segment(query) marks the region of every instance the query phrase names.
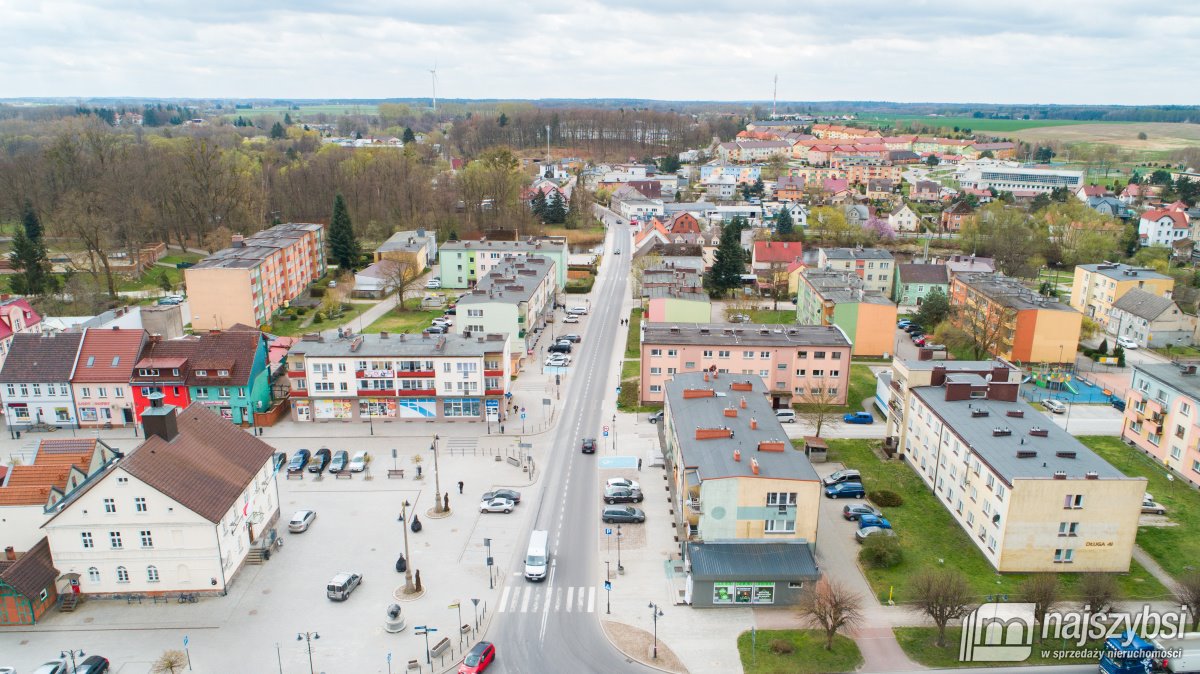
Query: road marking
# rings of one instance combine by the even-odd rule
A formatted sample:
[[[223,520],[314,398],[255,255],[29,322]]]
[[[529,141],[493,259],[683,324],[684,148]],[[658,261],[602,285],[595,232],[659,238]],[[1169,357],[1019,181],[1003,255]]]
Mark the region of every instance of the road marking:
[[[539,636],[539,642],[544,642],[546,629],[547,628],[550,605],[549,599],[544,605],[543,614]],[[547,591],[552,594],[554,588],[553,584],[556,571],[556,567],[552,565],[548,582]]]
[[[562,588],[558,588],[557,590],[552,592],[554,607],[554,611],[559,611],[561,604],[563,596]],[[547,598],[547,609],[549,608],[550,598]]]
[[[566,611],[571,612],[574,601],[574,587],[567,588]],[[581,597],[582,595],[582,588],[581,590]]]
[[[528,608],[532,593],[529,588],[525,588],[522,594],[522,598],[520,612],[525,613]]]
[[[588,597],[587,608],[587,612],[590,613],[594,611],[595,606],[595,602],[596,588],[593,586],[589,588]],[[580,596],[582,600],[582,591]]]
[[[505,586],[501,598],[499,602],[499,610],[502,611],[504,610],[511,590],[511,586]]]

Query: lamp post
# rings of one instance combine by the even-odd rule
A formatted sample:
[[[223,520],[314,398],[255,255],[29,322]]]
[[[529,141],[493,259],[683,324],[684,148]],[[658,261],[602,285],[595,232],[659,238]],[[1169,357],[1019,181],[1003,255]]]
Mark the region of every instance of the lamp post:
[[[435,477],[435,498],[434,496],[435,506],[434,511],[438,514],[443,512],[440,490],[440,484],[438,468],[438,455],[437,446],[440,436],[435,434],[431,448],[434,457]]]
[[[368,400],[368,405],[367,412],[368,410],[369,433],[372,437],[374,435],[373,430],[373,417],[375,416],[373,403]]]
[[[454,602],[448,605],[448,608],[452,608],[457,609],[458,625],[462,626],[461,615],[461,600],[455,600]],[[460,646],[464,638],[463,633],[460,627],[459,631],[460,635]]]
[[[83,658],[87,654],[81,649],[70,649],[61,651],[60,658],[65,658],[70,657],[72,665],[71,672],[77,671],[76,662],[76,656]]]
[[[654,626],[653,631],[654,636],[652,656],[653,660],[657,658],[657,619],[663,616],[664,614],[656,603],[650,602],[649,607],[652,611],[652,617]]]
[[[404,594],[412,594],[415,590],[412,574],[412,560],[410,554],[408,536],[407,509],[410,504],[406,499],[402,505],[401,520],[404,539],[404,543],[405,559],[406,563],[405,568],[405,583]]]
[[[617,524],[616,539],[617,537],[618,563],[618,573],[623,575],[623,566],[621,560],[621,540],[622,536],[620,523]]]
[[[315,674],[315,669],[313,664],[312,647],[312,641],[320,638],[319,633],[315,632],[302,632],[297,634],[297,641],[305,641],[307,646],[307,652],[310,665],[310,674]]]

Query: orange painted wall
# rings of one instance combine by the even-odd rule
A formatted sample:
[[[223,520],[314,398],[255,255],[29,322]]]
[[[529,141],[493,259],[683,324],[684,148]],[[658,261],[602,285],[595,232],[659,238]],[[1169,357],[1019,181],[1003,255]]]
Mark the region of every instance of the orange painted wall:
[[[893,304],[873,304],[864,302],[858,304],[859,311],[858,320],[854,337],[853,352],[854,356],[881,356],[894,350],[895,326],[897,319],[897,307]]]
[[[1078,345],[1083,315],[1074,311],[1048,310],[1025,310],[1018,313],[1013,341],[1012,358],[1024,362],[1072,362]]]

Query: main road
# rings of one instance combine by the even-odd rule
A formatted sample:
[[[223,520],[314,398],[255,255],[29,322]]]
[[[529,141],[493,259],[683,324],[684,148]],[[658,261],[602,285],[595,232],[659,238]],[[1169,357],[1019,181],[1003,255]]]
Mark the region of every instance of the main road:
[[[577,346],[575,358],[565,377],[561,415],[543,468],[539,500],[521,506],[536,508],[534,520],[517,545],[518,554],[511,564],[498,559],[499,569],[508,573],[499,608],[488,637],[497,646],[496,672],[524,674],[572,671],[649,672],[654,671],[629,659],[611,645],[602,632],[598,617],[603,608],[603,569],[599,566],[597,545],[601,526],[597,465],[601,454],[583,455],[580,450],[582,437],[599,437],[606,421],[606,398],[615,398],[620,370],[612,367],[619,337],[630,268],[629,230],[624,224],[610,227],[605,258],[593,290],[590,314],[583,341]],[[523,578],[525,544],[531,530],[548,530],[552,562],[548,579],[534,585]],[[567,294],[565,304],[580,305]]]

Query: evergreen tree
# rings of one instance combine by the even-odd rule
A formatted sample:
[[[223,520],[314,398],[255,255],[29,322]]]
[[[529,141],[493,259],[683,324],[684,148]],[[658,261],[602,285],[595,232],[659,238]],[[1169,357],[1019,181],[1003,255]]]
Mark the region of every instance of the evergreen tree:
[[[719,245],[716,252],[713,266],[706,276],[705,285],[710,295],[719,296],[731,289],[741,286],[741,275],[744,271],[745,265],[745,253],[742,248],[740,239],[742,227],[738,217],[723,226]]]
[[[25,203],[22,222],[25,233],[29,240],[38,245],[44,245],[43,237],[44,231],[39,219],[33,208],[31,201],[27,199]]]
[[[43,241],[43,229],[31,203],[26,201],[22,228],[18,229],[13,239],[10,260],[14,269],[20,272],[10,279],[10,288],[17,294],[40,296],[57,290],[57,280],[52,274],[52,270]]]
[[[402,141],[405,145],[416,141],[415,135],[411,128],[407,127],[403,131],[402,137]]]
[[[352,223],[342,195],[336,194],[331,222],[329,229],[329,238],[330,254],[341,270],[352,270],[360,258],[360,248],[354,233]]]
[[[561,224],[565,223],[567,212],[566,206],[560,193],[554,190],[547,199],[544,214],[544,221],[548,224]]]
[[[509,119],[505,113],[501,113],[498,118],[497,122],[499,127],[504,127],[508,125]]]
[[[277,121],[272,126],[270,132],[270,139],[282,139],[286,137],[286,133],[282,124]]]
[[[547,203],[544,192],[539,189],[535,193],[531,199],[530,206],[532,214],[538,219],[544,221]]]
[[[785,237],[792,235],[794,228],[794,222],[788,209],[785,205],[780,211],[776,219],[776,234]]]
[[[762,196],[764,192],[765,188],[764,182],[761,178],[757,178],[751,189],[751,193],[756,196]]]
[[[283,122],[284,125],[289,126],[293,125],[293,121],[291,117],[290,118],[290,113],[285,113],[285,116]]]

